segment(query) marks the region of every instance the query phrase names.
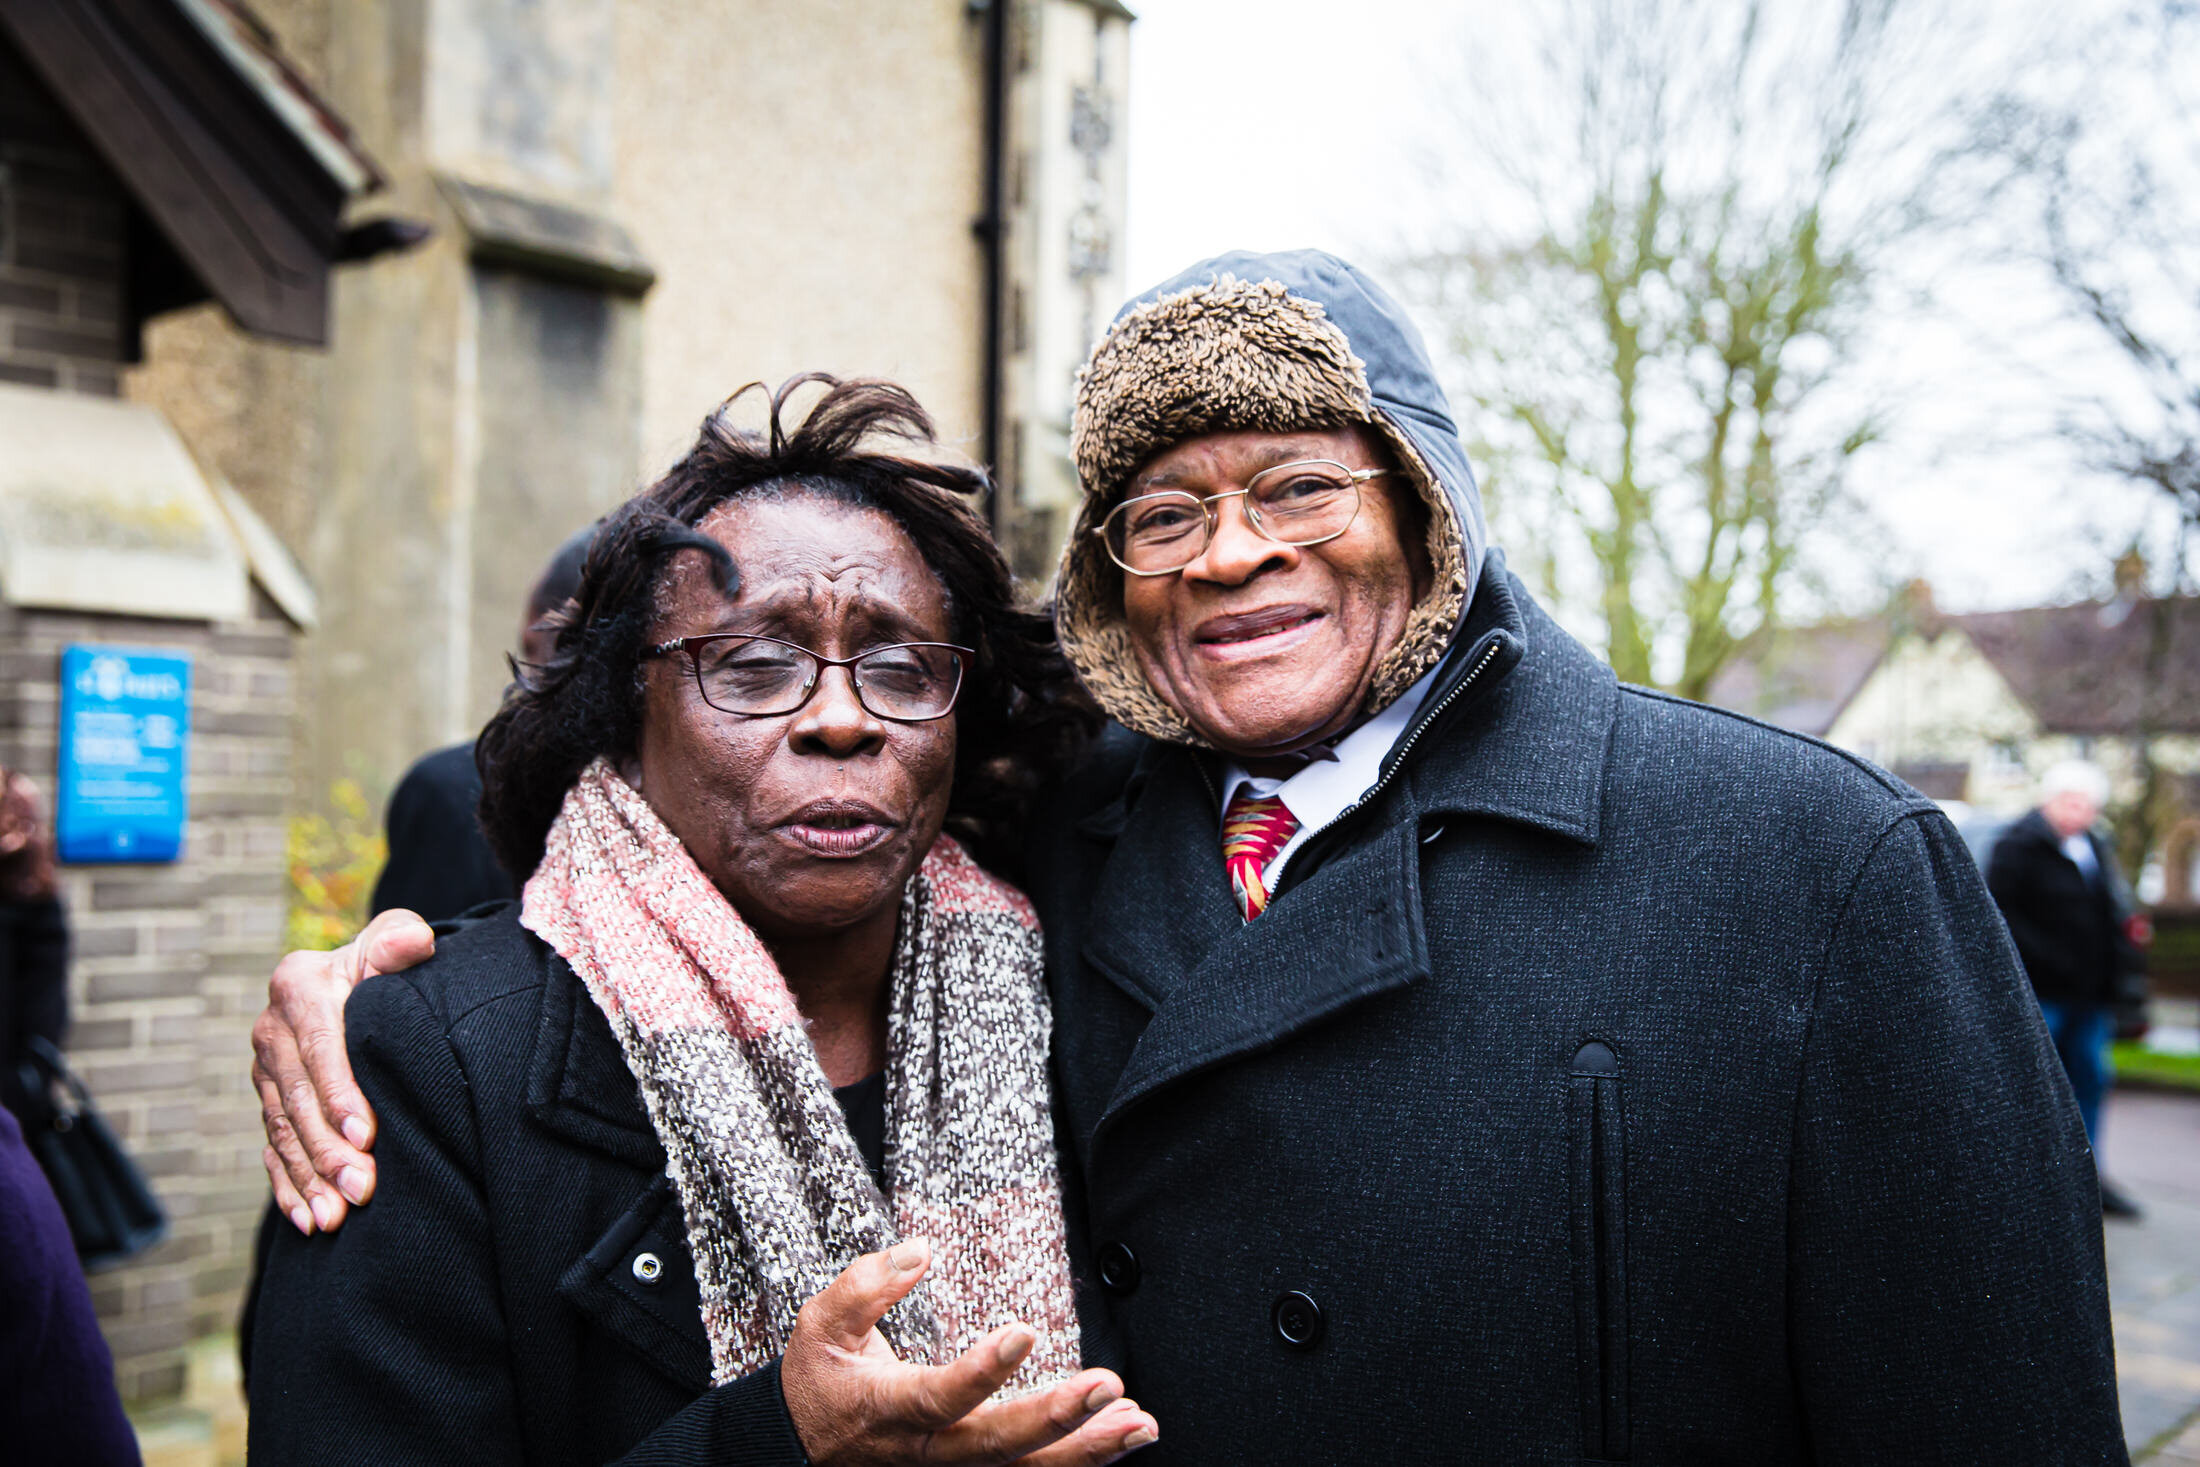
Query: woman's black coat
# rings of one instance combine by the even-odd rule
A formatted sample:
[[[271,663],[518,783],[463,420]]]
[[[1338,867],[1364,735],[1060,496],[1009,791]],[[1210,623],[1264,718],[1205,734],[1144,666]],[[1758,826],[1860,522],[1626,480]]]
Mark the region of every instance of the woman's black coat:
[[[1298,853],[1264,915],[1240,922],[1221,863],[1209,756],[1125,737],[1038,827],[1034,877],[1056,997],[1056,1067],[1085,1280],[1089,1363],[1117,1365],[1163,1429],[1153,1463],[1649,1463],[1744,1467],[2123,1463],[2094,1174],[2079,1118],[2004,929],[1963,844],[1936,806],[1860,759],[1747,719],[1627,687],[1542,614],[1496,562],[1478,585],[1466,629],[1377,795]]]
[[[517,904],[440,939],[437,956],[417,969],[363,982],[346,1007],[347,1040],[356,1075],[378,1117],[378,1193],[335,1234],[305,1239],[285,1224],[276,1229],[250,1339],[250,1456],[255,1463],[462,1464],[466,1466],[805,1462],[781,1398],[776,1365],[714,1390],[681,1208],[664,1171],[665,1157],[610,1027],[569,966],[517,923]],[[641,1282],[633,1264],[645,1252],[662,1261],[656,1284]]]

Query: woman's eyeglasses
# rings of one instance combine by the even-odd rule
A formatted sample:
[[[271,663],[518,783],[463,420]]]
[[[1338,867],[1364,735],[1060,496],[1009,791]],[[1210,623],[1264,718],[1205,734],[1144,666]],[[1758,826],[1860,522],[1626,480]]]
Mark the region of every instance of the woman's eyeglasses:
[[[1135,496],[1116,506],[1096,529],[1116,563],[1134,576],[1159,576],[1180,570],[1201,556],[1211,541],[1218,519],[1217,501],[1243,495],[1248,522],[1262,537],[1301,548],[1335,539],[1352,526],[1360,506],[1359,484],[1389,471],[1385,469],[1354,469],[1330,460],[1309,460],[1274,466],[1253,476],[1242,489],[1204,497],[1180,491],[1165,491]]]
[[[872,648],[850,658],[827,658],[791,642],[751,634],[723,633],[678,638],[646,649],[649,658],[684,653],[705,703],[717,710],[738,716],[761,717],[789,715],[804,706],[815,692],[823,668],[848,667],[858,702],[875,717],[898,722],[923,722],[943,717],[953,709],[973,649],[944,643],[904,643]]]

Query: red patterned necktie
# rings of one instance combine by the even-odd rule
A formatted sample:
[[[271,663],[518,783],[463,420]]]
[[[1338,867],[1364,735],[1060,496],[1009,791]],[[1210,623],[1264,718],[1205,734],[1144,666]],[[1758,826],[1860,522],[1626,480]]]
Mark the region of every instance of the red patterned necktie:
[[[1263,872],[1297,830],[1300,823],[1277,794],[1258,798],[1252,794],[1250,785],[1240,784],[1224,816],[1222,846],[1225,864],[1245,920],[1249,922],[1260,915],[1269,900]]]

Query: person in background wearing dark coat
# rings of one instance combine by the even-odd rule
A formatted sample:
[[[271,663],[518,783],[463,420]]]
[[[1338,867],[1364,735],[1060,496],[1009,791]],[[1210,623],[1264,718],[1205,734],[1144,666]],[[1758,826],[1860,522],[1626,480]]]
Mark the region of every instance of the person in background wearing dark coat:
[[[66,916],[60,898],[51,830],[36,786],[21,773],[0,768],[0,1104],[13,1113],[26,1134],[43,1129],[51,1120],[51,1099],[36,1088],[29,1065],[29,1041],[40,1038],[60,1048],[68,1028],[67,987],[68,934]]]
[[[516,897],[516,884],[496,861],[480,828],[477,811],[482,787],[471,740],[424,756],[407,771],[392,794],[386,818],[388,857],[371,896],[371,913],[404,908],[435,922],[484,903]],[[554,647],[555,627],[545,620],[569,601],[576,592],[595,527],[593,523],[561,544],[531,592],[520,631],[518,661],[527,668],[545,663]]]
[[[1987,884],[2005,919],[2079,1107],[2097,1163],[2100,1156],[2101,1109],[2112,1078],[2109,1051],[2119,979],[2143,965],[2143,956],[2130,936],[2121,883],[2109,844],[2095,830],[2110,791],[2106,774],[2088,761],[2067,761],[2051,767],[2042,778],[2040,806],[2012,824],[1996,841],[1987,863]],[[2102,1210],[2112,1217],[2137,1218],[2139,1206],[2103,1177],[2099,1182]]]
[[[67,1029],[66,978],[67,928],[58,893],[51,834],[37,789],[21,774],[0,768],[0,1101],[0,1292],[0,1458],[23,1467],[133,1467],[141,1458],[114,1385],[112,1359],[99,1327],[68,1224],[44,1174],[25,1142],[25,1132],[52,1124],[52,1104],[26,1076],[27,1040],[38,1036],[59,1047]]]
[[[1192,1463],[1658,1463],[1708,1467],[2124,1463],[2097,1201],[2081,1120],[2001,921],[1961,840],[1937,806],[1864,760],[1745,717],[1627,686],[1542,610],[1490,545],[1460,435],[1417,330],[1383,291],[1344,261],[1312,251],[1209,259],[1126,305],[1080,376],[1071,445],[1087,497],[1057,579],[1062,648],[1117,726],[1032,818],[1026,880],[1043,924],[1055,1012],[1055,1076],[1088,1365],[1112,1364],[1167,1432],[1143,1461]],[[261,1023],[297,1032],[307,1057],[282,1077],[316,1149],[289,1148],[280,1170],[305,1186],[371,1160],[335,1133],[365,1113],[338,1046],[345,959],[292,955]]]

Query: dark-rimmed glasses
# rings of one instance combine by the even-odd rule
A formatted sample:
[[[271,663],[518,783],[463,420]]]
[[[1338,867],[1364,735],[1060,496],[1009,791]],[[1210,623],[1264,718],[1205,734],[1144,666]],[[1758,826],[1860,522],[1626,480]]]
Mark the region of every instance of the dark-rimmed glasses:
[[[1243,488],[1205,497],[1173,490],[1135,496],[1116,506],[1093,532],[1101,537],[1112,559],[1128,573],[1140,576],[1166,575],[1184,568],[1206,551],[1218,522],[1217,501],[1243,495],[1248,520],[1256,532],[1279,543],[1305,547],[1335,539],[1351,527],[1360,506],[1360,483],[1390,471],[1380,468],[1355,470],[1331,460],[1308,460],[1273,466],[1254,475]]]
[[[658,657],[684,653],[705,703],[721,712],[748,717],[781,716],[799,711],[814,694],[824,667],[846,667],[860,705],[875,717],[896,722],[923,722],[943,717],[953,709],[973,649],[950,644],[922,642],[874,647],[849,658],[829,658],[781,639],[742,633],[719,633],[678,638],[646,649],[645,656]]]

